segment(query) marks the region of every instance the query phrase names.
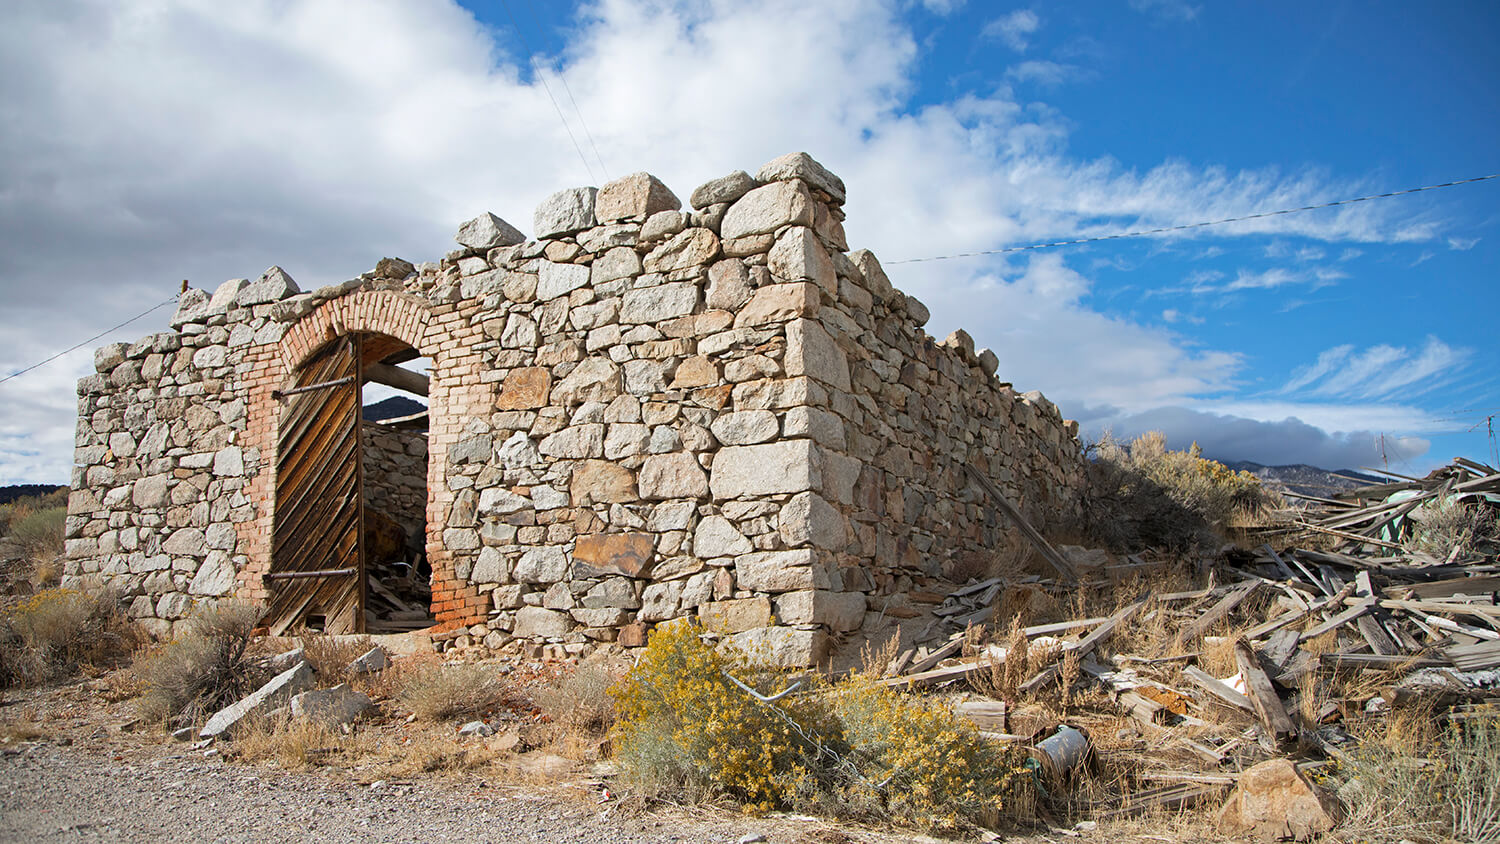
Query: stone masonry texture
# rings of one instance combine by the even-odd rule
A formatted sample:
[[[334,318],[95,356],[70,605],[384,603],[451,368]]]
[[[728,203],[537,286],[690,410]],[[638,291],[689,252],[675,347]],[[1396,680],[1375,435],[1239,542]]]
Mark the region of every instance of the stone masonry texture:
[[[1038,393],[1019,394],[994,375],[1001,362],[959,330],[940,342],[923,331],[927,308],[895,288],[873,253],[845,243],[842,181],[803,152],[694,189],[689,209],[655,177],[639,172],[605,185],[559,191],[536,209],[534,241],[487,212],[461,227],[456,250],[432,264],[383,259],[375,272],[305,293],[282,269],[184,295],[170,331],[97,350],[96,373],[80,380],[75,466],[67,525],[67,579],[101,579],[124,595],[129,613],[159,635],[169,635],[199,601],[265,599],[274,521],[279,403],[272,397],[321,346],[351,331],[395,338],[431,360],[426,445],[389,434],[366,434],[370,473],[393,477],[383,507],[425,518],[425,543],[439,628],[559,643],[636,642],[653,625],[688,615],[792,664],[818,663],[871,618],[909,605],[908,595],[997,570],[1022,556],[1022,540],[963,471],[966,463],[985,473],[1042,528],[1075,518],[1085,478],[1076,426]]]

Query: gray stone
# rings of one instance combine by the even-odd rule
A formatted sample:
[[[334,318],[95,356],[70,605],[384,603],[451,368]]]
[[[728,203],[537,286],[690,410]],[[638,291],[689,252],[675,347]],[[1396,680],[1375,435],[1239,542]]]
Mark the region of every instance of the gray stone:
[[[783,365],[790,376],[806,375],[817,379],[839,390],[848,391],[851,386],[848,359],[832,337],[820,323],[807,319],[796,319],[786,324],[787,347]]]
[[[314,681],[314,671],[308,663],[302,662],[278,675],[250,695],[216,712],[199,732],[200,738],[215,738],[231,730],[250,714],[268,712],[281,704],[295,694],[312,688]]]
[[[798,437],[810,437],[820,445],[840,451],[845,449],[847,442],[844,420],[836,414],[820,408],[806,407],[791,407],[786,412],[783,425],[783,435],[789,438]]]
[[[814,222],[813,199],[807,189],[800,181],[776,182],[750,191],[730,206],[720,226],[721,236],[725,241],[752,235],[773,233],[784,226],[793,225],[811,226]]]
[[[699,290],[696,284],[683,282],[659,285],[627,291],[623,296],[620,319],[624,324],[653,324],[669,319],[692,314],[697,305]]]
[[[538,301],[547,301],[569,293],[588,284],[590,279],[590,271],[587,266],[546,261],[540,263],[536,295]]]
[[[545,456],[564,459],[598,458],[602,456],[605,426],[601,424],[583,424],[566,428],[543,439],[539,446],[540,453]]]
[[[779,237],[767,257],[767,267],[774,276],[790,281],[810,280],[833,297],[837,295],[837,273],[827,251],[810,228],[798,226],[789,229]]]
[[[103,373],[109,372],[125,361],[128,345],[122,342],[105,344],[94,351],[94,364],[97,371]]]
[[[216,289],[211,298],[207,309],[211,314],[226,313],[235,303],[239,293],[250,284],[248,279],[239,278],[225,281]]]
[[[617,279],[634,277],[642,272],[641,256],[633,249],[628,247],[617,247],[608,250],[596,258],[590,267],[590,283],[597,286]]]
[[[473,720],[462,725],[459,730],[459,735],[465,737],[487,737],[494,734],[495,730],[482,720]]]
[[[677,234],[664,244],[648,254],[643,263],[644,271],[666,273],[707,265],[719,255],[720,245],[718,237],[710,230],[703,228],[692,228]]]
[[[597,189],[592,187],[581,187],[568,189],[554,193],[537,206],[534,213],[534,236],[540,240],[564,236],[595,226],[594,206]]]
[[[526,239],[524,235],[508,223],[491,213],[486,212],[462,224],[454,238],[460,244],[471,249],[484,250],[523,243]]]
[[[640,237],[643,242],[652,242],[665,239],[682,232],[686,224],[685,216],[682,212],[673,210],[665,210],[654,214],[643,223]]]
[[[221,477],[242,477],[245,473],[243,450],[237,446],[228,446],[215,453],[212,470],[214,475]]]
[[[805,152],[794,152],[776,158],[762,166],[755,177],[763,183],[791,179],[799,179],[828,195],[834,204],[842,204],[845,200],[845,186],[841,179],[832,173]]]
[[[389,667],[391,663],[388,655],[383,647],[376,645],[349,664],[348,671],[353,674],[376,673]]]
[[[622,394],[622,371],[620,367],[606,358],[592,356],[582,361],[565,377],[554,386],[551,398],[552,404],[570,407],[589,401],[610,402]]]
[[[176,556],[203,556],[206,552],[206,540],[204,532],[200,529],[192,527],[184,527],[176,530],[161,544],[161,550],[165,553]]]
[[[499,583],[508,579],[508,569],[505,557],[496,546],[487,546],[482,548],[468,579],[473,583]]]
[[[608,577],[594,586],[582,597],[581,604],[587,608],[606,608],[635,609],[640,607],[641,603],[635,592],[632,581],[624,577]]]
[[[710,485],[707,477],[692,454],[685,452],[666,453],[646,457],[638,476],[638,485],[641,498],[649,500],[691,498],[702,498],[708,494]]]
[[[236,293],[234,303],[241,307],[248,307],[276,302],[301,292],[294,280],[278,266],[272,266],[265,271],[257,281],[246,285]]]
[[[207,292],[194,288],[190,288],[179,295],[178,306],[169,322],[170,326],[175,329],[190,323],[201,322],[208,317],[211,298]],[[120,344],[123,350],[124,344]]]
[[[829,653],[829,640],[827,634],[820,630],[803,630],[785,627],[768,627],[749,630],[732,635],[727,642],[732,646],[772,665],[791,668],[817,666]]]
[[[822,480],[814,445],[809,440],[789,440],[755,445],[725,447],[715,456],[710,477],[710,487],[716,500],[800,492],[818,488]]]
[[[895,292],[894,288],[875,255],[869,249],[861,249],[850,253],[848,257],[863,277],[865,289],[882,301],[889,301]]]
[[[744,262],[738,259],[726,259],[715,262],[709,269],[709,283],[706,295],[706,304],[708,308],[735,311],[748,301],[752,293],[749,283],[749,275]]]
[[[780,429],[776,414],[768,410],[748,410],[720,415],[711,422],[710,427],[715,437],[724,445],[748,445],[765,442],[776,437]]]
[[[749,553],[754,550],[753,544],[727,519],[718,515],[711,515],[703,518],[699,523],[694,534],[693,553],[700,558],[713,558],[731,556]]]
[[[526,606],[518,610],[512,632],[517,638],[561,638],[567,635],[573,626],[568,613],[551,610],[535,606]]]
[[[222,551],[212,551],[198,568],[187,590],[191,595],[217,597],[229,594],[234,589],[236,572],[230,556]]]
[[[906,311],[917,327],[924,326],[930,318],[930,312],[926,306],[914,297],[908,295],[904,298]]]
[[[987,375],[995,376],[999,363],[998,358],[994,351],[988,348],[978,350],[977,357],[981,370]]]
[[[290,707],[291,717],[309,720],[328,726],[338,726],[351,723],[374,705],[369,697],[353,689],[347,684],[340,684],[329,689],[303,692],[292,697]]]
[[[866,608],[866,595],[858,592],[835,592],[824,590],[804,590],[779,594],[775,600],[776,616],[781,623],[791,625],[825,625],[831,632],[840,633],[856,630],[862,625]]]
[[[737,585],[741,588],[757,592],[776,593],[812,589],[828,589],[831,584],[825,567],[815,562],[815,552],[811,549],[758,552],[742,555],[736,559],[734,568]]]
[[[522,583],[541,584],[558,582],[566,576],[568,568],[568,559],[562,548],[551,546],[530,547],[521,554],[513,574],[514,579]]]
[[[757,181],[744,171],[740,170],[702,184],[691,193],[690,200],[691,208],[702,209],[720,203],[732,203],[757,186]]]
[[[643,621],[661,621],[675,617],[679,611],[684,584],[680,579],[663,583],[653,583],[646,586],[641,597],[642,604],[637,617]]]
[[[838,509],[813,492],[804,492],[796,495],[783,506],[778,518],[778,531],[784,542],[793,547],[809,544],[819,548],[834,550],[842,549],[847,541],[847,526],[845,518]]]

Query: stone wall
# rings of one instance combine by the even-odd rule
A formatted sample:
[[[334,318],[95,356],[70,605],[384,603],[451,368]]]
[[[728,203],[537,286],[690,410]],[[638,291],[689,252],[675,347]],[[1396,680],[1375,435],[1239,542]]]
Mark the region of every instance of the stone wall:
[[[424,536],[427,495],[427,439],[424,433],[403,430],[371,422],[363,422],[362,436],[365,507],[379,510],[395,519],[411,536]]]
[[[135,347],[101,349],[100,373],[80,383],[79,485],[70,519],[70,575],[100,569],[148,601],[159,628],[185,607],[203,571],[230,572],[242,597],[262,597],[274,508],[275,403],[269,394],[327,339],[352,330],[389,334],[432,358],[426,515],[436,615],[452,633],[496,645],[514,636],[580,646],[596,640],[641,644],[650,625],[689,614],[790,664],[815,661],[864,623],[867,608],[888,608],[912,590],[992,568],[1018,548],[1008,525],[996,522],[962,466],[984,471],[1042,525],[1071,517],[1083,476],[1075,427],[1038,395],[1019,396],[994,377],[997,361],[958,332],[939,344],[922,331],[926,308],[895,290],[871,252],[848,252],[842,225],[844,184],[804,153],[706,183],[692,193],[689,210],[656,178],[640,172],[603,186],[562,190],[537,207],[533,241],[488,213],[462,226],[454,253],[420,268],[392,258],[358,279],[303,295],[281,271],[185,297],[170,333]],[[139,442],[160,423],[172,438],[145,459],[108,452],[116,432]],[[128,524],[137,547],[127,550],[100,540]],[[167,542],[167,576],[150,579],[146,565]],[[158,398],[180,400],[182,420],[159,420]]]

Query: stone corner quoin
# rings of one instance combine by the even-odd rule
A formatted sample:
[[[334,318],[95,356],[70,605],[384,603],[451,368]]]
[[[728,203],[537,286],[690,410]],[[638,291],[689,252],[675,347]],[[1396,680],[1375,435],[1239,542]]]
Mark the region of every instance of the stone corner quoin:
[[[687,205],[650,173],[635,173],[604,185],[561,190],[542,201],[531,220],[535,241],[489,212],[462,224],[454,252],[422,265],[391,257],[351,281],[305,291],[280,267],[183,296],[169,331],[96,350],[96,372],[79,381],[80,413],[67,527],[66,579],[101,579],[124,594],[129,613],[158,635],[170,635],[198,602],[233,598],[261,601],[291,581],[271,581],[282,404],[273,396],[324,343],[348,333],[395,338],[431,360],[426,442],[376,434],[361,441],[367,468],[406,454],[408,509],[432,570],[432,612],[442,627],[571,645],[608,641],[637,646],[652,625],[687,616],[791,666],[820,663],[860,628],[908,605],[908,596],[984,572],[1015,556],[1021,541],[964,472],[973,465],[1043,526],[1074,516],[1084,481],[1077,427],[1038,393],[1019,394],[994,375],[1002,363],[959,330],[940,342],[923,331],[927,309],[895,288],[873,253],[845,243],[843,182],[804,152],[701,184]],[[394,493],[372,489],[381,472],[368,469],[364,504]]]

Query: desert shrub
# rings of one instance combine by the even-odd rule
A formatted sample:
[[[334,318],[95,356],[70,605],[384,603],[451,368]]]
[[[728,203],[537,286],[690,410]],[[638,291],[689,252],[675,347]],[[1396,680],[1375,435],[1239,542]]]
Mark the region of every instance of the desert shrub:
[[[83,668],[111,666],[127,660],[140,638],[140,632],[123,615],[113,594],[105,590],[46,589],[21,601],[0,616],[0,686],[43,682],[72,674]]]
[[[581,666],[576,671],[533,693],[534,702],[552,722],[569,731],[576,731],[588,735],[601,735],[609,730],[615,719],[614,703],[607,691],[616,679],[602,666]]]
[[[10,524],[10,533],[13,539],[24,545],[34,558],[51,558],[63,552],[64,524],[67,515],[65,505],[20,511]]]
[[[1429,502],[1413,515],[1413,526],[1411,536],[1403,545],[1407,553],[1424,553],[1441,561],[1464,558],[1479,552],[1479,545],[1500,542],[1500,518],[1492,508],[1449,499]]]
[[[197,723],[223,706],[233,702],[253,690],[264,678],[246,655],[252,632],[261,615],[260,608],[250,604],[222,601],[196,607],[183,634],[166,643],[138,668],[144,692],[137,705],[142,716],[175,727]]]
[[[368,675],[353,673],[350,669],[351,663],[375,646],[369,636],[336,636],[323,633],[311,633],[301,637],[300,642],[306,660],[313,668],[324,685],[335,685],[346,682],[363,690]]]
[[[435,721],[462,716],[480,715],[494,708],[506,699],[506,691],[496,673],[481,666],[463,664],[447,666],[430,664],[418,667],[401,677],[402,687],[396,696],[399,704],[424,720]]]
[[[754,812],[782,808],[816,809],[851,817],[894,820],[932,829],[949,829],[996,820],[1020,760],[983,743],[971,727],[941,707],[906,698],[862,678],[828,689],[817,677],[805,677],[800,691],[767,703],[756,699],[729,678],[733,677],[767,697],[787,687],[790,677],[734,650],[717,650],[702,642],[697,625],[683,623],[656,629],[639,662],[612,691],[619,719],[612,731],[616,759],[637,786],[651,793],[698,799],[728,796]]]
[[[1432,741],[1365,741],[1340,771],[1345,782],[1340,791],[1352,813],[1342,832],[1368,841],[1431,840],[1437,839],[1482,842],[1500,842],[1500,723],[1491,718],[1453,724]]]
[[[1093,449],[1088,468],[1089,493],[1084,506],[1083,531],[1096,541],[1121,551],[1148,546],[1180,550],[1217,541],[1220,531],[1239,515],[1263,512],[1275,504],[1274,496],[1263,488],[1254,474],[1232,471],[1221,463],[1203,458],[1196,443],[1186,452],[1166,450],[1164,434],[1150,431],[1124,446],[1107,435]]]

